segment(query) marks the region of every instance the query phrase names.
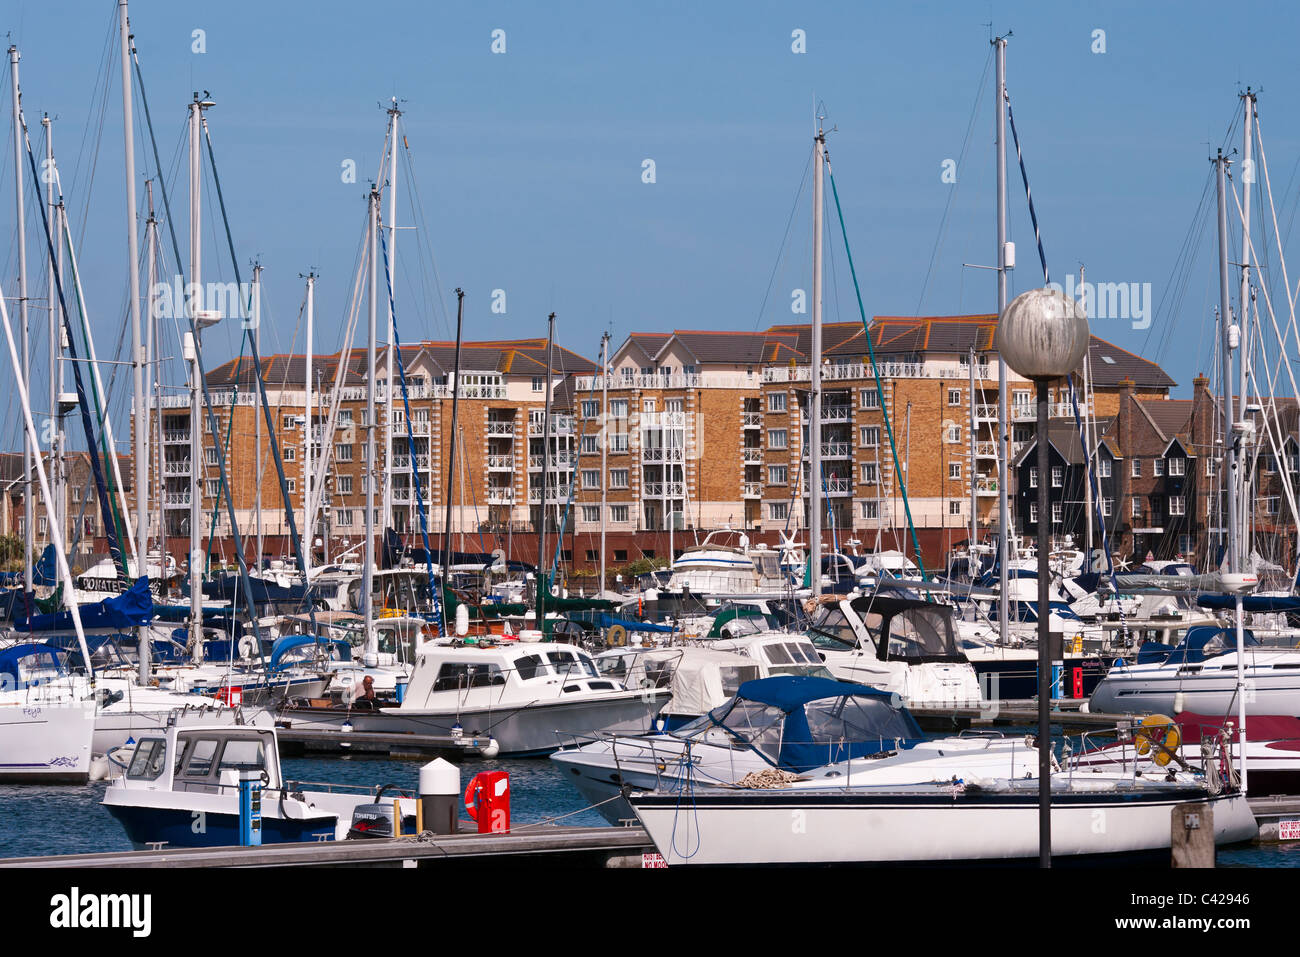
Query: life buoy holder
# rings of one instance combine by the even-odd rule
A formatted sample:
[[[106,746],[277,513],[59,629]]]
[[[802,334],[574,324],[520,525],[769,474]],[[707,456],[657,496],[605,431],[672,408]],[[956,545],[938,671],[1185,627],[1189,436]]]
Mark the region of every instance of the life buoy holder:
[[[626,646],[628,633],[626,627],[620,624],[615,624],[608,629],[606,636],[606,642],[607,646],[612,648]]]
[[[470,819],[476,821],[478,820],[478,809],[479,803],[478,796],[480,790],[486,791],[488,785],[485,773],[478,773],[471,779],[464,793],[464,804],[465,810]],[[486,779],[480,782],[481,778]]]
[[[1166,767],[1176,755],[1181,739],[1179,729],[1172,719],[1163,715],[1149,715],[1141,724],[1135,732],[1134,739],[1138,755],[1145,755],[1151,753],[1155,763],[1161,767]]]

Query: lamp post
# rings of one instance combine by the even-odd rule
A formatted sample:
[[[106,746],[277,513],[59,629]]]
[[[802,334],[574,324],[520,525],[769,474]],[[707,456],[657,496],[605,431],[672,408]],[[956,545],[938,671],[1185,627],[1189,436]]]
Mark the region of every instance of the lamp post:
[[[1051,752],[1050,719],[1051,688],[1049,528],[1050,514],[1048,435],[1049,383],[1070,375],[1081,361],[1089,343],[1089,327],[1084,309],[1074,300],[1048,287],[1024,292],[1008,305],[998,323],[994,344],[1002,359],[1017,373],[1034,382],[1037,388],[1037,445],[1038,491],[1037,554],[1038,564],[1038,710],[1040,867],[1051,866]]]

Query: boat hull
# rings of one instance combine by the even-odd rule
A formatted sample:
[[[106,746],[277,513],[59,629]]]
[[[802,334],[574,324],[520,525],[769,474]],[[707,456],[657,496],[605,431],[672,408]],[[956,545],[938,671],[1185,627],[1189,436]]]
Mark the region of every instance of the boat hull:
[[[835,791],[813,794],[799,788],[779,791],[697,790],[684,793],[633,794],[630,800],[659,851],[669,865],[950,864],[954,863],[1036,861],[1039,854],[1037,788],[1028,786],[1008,793],[967,791],[947,793]],[[1053,795],[1052,854],[1063,861],[1169,855],[1171,812],[1179,805],[1209,800],[1213,804],[1216,844],[1250,840],[1258,831],[1244,796],[1207,797],[1202,789],[1189,786]]]
[[[646,731],[666,696],[657,688],[654,693],[628,692],[576,700],[572,698],[533,702],[523,706],[447,711],[389,708],[374,712],[308,708],[285,708],[280,715],[293,728],[341,728],[346,723],[356,732],[405,733],[451,737],[488,737],[495,739],[503,756],[545,756],[559,749],[571,736],[603,731],[638,734]]]
[[[62,705],[45,703],[9,704],[0,704],[0,783],[84,783],[88,780],[95,728],[95,708],[77,704]]]

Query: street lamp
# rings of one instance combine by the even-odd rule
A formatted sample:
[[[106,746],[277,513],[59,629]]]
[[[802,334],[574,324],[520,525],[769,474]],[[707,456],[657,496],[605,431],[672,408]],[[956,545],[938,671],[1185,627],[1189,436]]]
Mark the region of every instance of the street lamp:
[[[1027,291],[1009,303],[999,320],[993,345],[1012,370],[1037,384],[1037,423],[1038,513],[1037,544],[1038,572],[1038,710],[1040,866],[1051,867],[1051,761],[1050,712],[1051,695],[1049,527],[1050,517],[1048,430],[1050,382],[1070,375],[1082,360],[1089,343],[1089,328],[1085,311],[1076,301],[1049,287]]]

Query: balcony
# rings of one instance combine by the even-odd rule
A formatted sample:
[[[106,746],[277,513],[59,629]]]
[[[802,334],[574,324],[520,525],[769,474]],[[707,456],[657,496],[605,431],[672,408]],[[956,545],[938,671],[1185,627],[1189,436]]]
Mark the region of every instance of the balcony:
[[[164,444],[188,444],[191,439],[191,433],[187,430],[164,430],[163,437]]]
[[[489,471],[513,471],[514,467],[514,455],[488,455],[487,462]]]
[[[821,414],[821,420],[823,423],[830,422],[848,422],[852,420],[852,405],[828,405],[822,407]]]
[[[408,486],[395,486],[392,490],[392,501],[396,504],[409,504],[414,503],[416,499],[413,488]]]
[[[758,447],[745,446],[742,451],[743,460],[744,464],[762,464],[764,454],[762,448]]]
[[[826,480],[826,493],[833,496],[848,495],[852,495],[852,484],[851,480],[844,478],[834,478]]]
[[[975,445],[975,456],[978,458],[997,458],[997,442],[977,442]]]
[[[390,471],[408,471],[411,467],[411,456],[408,454],[395,454],[392,458]],[[429,456],[426,454],[417,454],[415,458],[417,466],[420,470],[428,470],[429,466]]]
[[[189,492],[170,492],[164,494],[163,499],[164,506],[169,507],[189,507],[191,503],[191,497]]]
[[[640,497],[657,499],[662,498],[684,498],[684,483],[676,482],[653,482],[643,484]]]
[[[852,455],[852,447],[850,443],[846,442],[823,442],[821,447],[822,459],[847,458]]]
[[[549,455],[549,469],[554,470],[562,469],[566,471],[577,458],[576,453],[566,450],[559,450]],[[543,465],[543,455],[529,455],[528,460],[528,470],[533,471],[540,471]],[[501,458],[509,458],[513,460],[513,456],[501,456]]]
[[[742,424],[744,429],[758,429],[762,427],[763,423],[763,414],[760,412],[744,412],[742,419]]]
[[[487,424],[487,430],[486,434],[489,436],[504,436],[513,437],[515,433],[515,424],[512,422],[505,422],[489,421]]]
[[[549,435],[571,435],[575,433],[574,420],[572,416],[552,416],[549,425]],[[528,427],[528,435],[533,436],[541,436],[543,432],[543,423],[539,421],[530,421]]]
[[[191,474],[191,459],[183,459],[181,460],[165,460],[163,464],[163,474],[169,476],[187,476]]]
[[[675,463],[684,461],[684,449],[677,447],[643,447],[641,449],[641,461],[648,463]]]
[[[984,497],[996,496],[999,492],[998,480],[991,478],[982,478],[976,481],[976,492],[977,496]]]
[[[575,392],[588,393],[606,388],[613,390],[650,389],[714,388],[729,389],[752,389],[757,387],[760,381],[757,375],[742,373],[718,373],[711,372],[699,374],[645,374],[598,376],[580,376],[575,379]]]
[[[487,494],[489,505],[513,505],[515,500],[514,489],[511,487],[493,486],[489,485]]]
[[[563,503],[567,502],[570,492],[571,486],[567,485],[550,486],[547,490],[547,503]],[[529,487],[529,499],[530,503],[541,503],[541,487]]]
[[[761,498],[762,486],[760,482],[745,482],[743,485],[742,498]]]

